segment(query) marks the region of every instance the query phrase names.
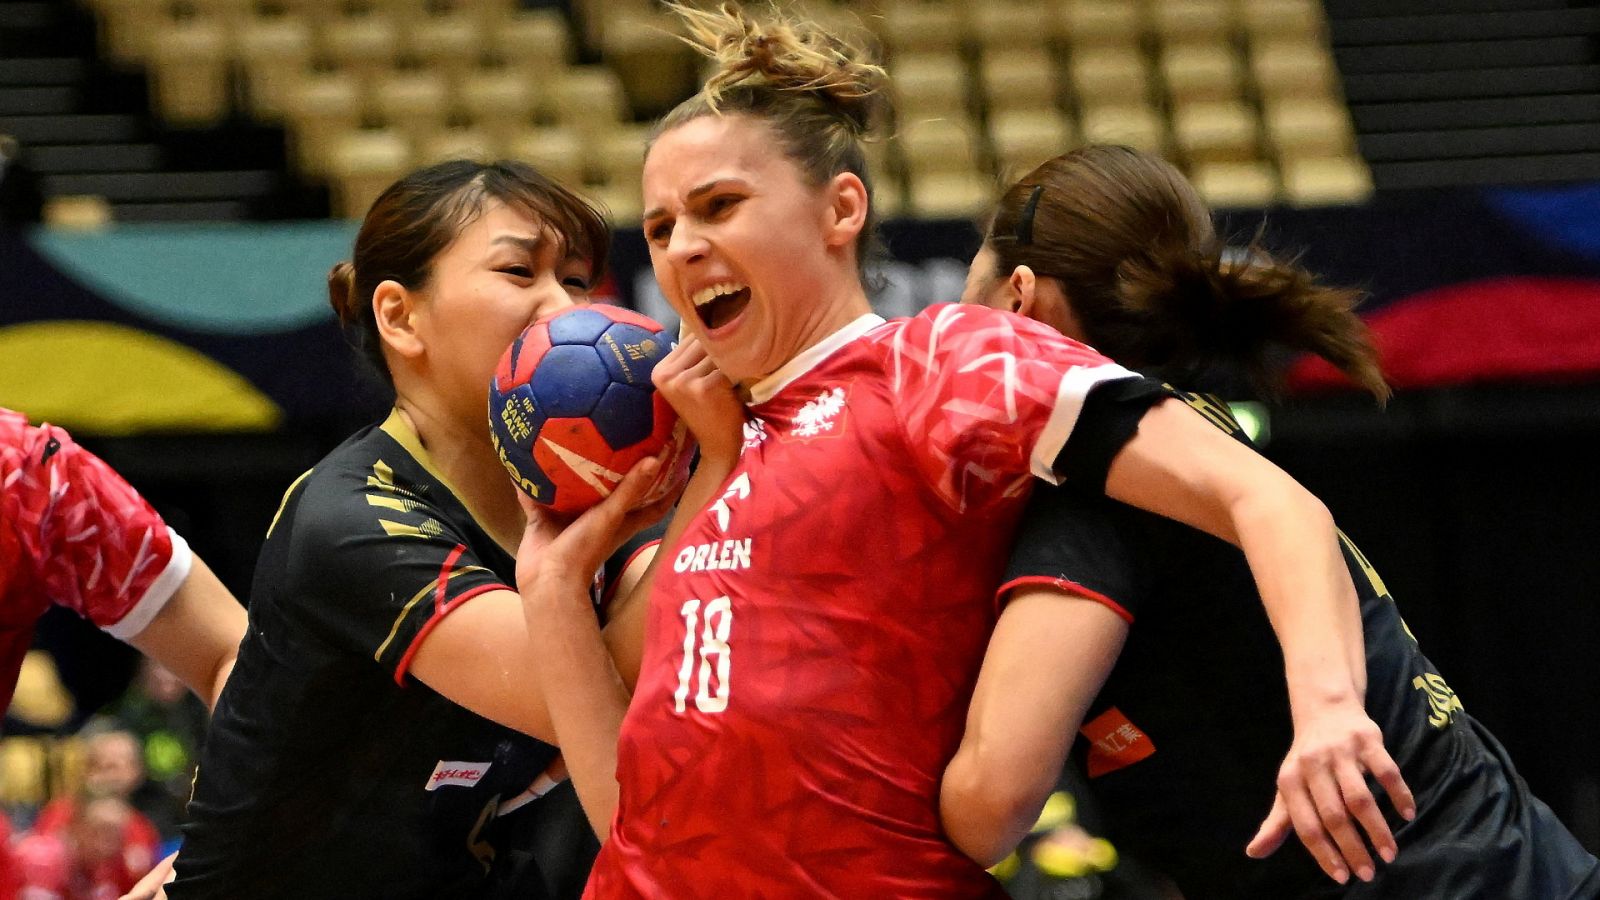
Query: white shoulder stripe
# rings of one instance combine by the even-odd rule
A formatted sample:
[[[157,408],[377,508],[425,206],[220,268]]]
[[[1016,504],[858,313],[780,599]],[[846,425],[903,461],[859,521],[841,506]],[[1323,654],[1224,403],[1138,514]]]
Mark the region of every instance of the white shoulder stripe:
[[[1062,480],[1054,471],[1054,464],[1077,423],[1087,396],[1091,389],[1101,383],[1141,376],[1114,363],[1106,363],[1094,366],[1074,366],[1065,372],[1060,382],[1054,407],[1036,443],[1030,458],[1030,468],[1035,476],[1052,484],[1059,484]]]

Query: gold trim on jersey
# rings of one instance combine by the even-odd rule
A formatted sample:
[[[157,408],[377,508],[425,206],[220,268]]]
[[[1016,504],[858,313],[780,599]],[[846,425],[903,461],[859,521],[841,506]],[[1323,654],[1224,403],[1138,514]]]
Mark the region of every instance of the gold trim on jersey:
[[[286,490],[266,532],[266,537],[270,537],[278,522],[292,494],[315,469],[307,470],[297,477]]]
[[[442,472],[435,464],[431,456],[406,418],[395,407],[380,426],[381,430],[395,441],[430,475],[448,492],[453,496],[481,531],[493,538],[494,533],[483,524],[489,519],[481,515],[466,502],[465,497]],[[391,469],[388,475],[392,481],[393,474]],[[404,494],[403,488],[397,492]]]
[[[378,662],[397,635],[401,625],[415,606],[424,598],[437,591],[440,584],[440,579],[435,578],[417,592],[402,608],[395,620],[388,635],[374,654],[374,660]],[[486,568],[479,566],[466,566],[452,570],[445,578],[446,582],[468,572],[478,571],[489,572]]]
[[[1453,690],[1440,675],[1433,673],[1424,673],[1414,678],[1412,684],[1415,689],[1423,692],[1430,708],[1429,724],[1436,729],[1442,729],[1453,722],[1457,713],[1465,711],[1463,705]]]
[[[365,500],[371,506],[402,512],[411,512],[422,506],[420,499],[395,483],[393,470],[384,460],[378,459],[372,467],[373,474],[366,478],[367,487],[382,493],[366,493]],[[434,519],[426,516],[419,526],[379,517],[378,522],[390,537],[434,537],[442,534],[444,528]]]
[[[1228,405],[1215,395],[1190,392],[1179,389],[1170,384],[1162,384],[1165,388],[1169,389],[1194,410],[1227,434],[1232,435],[1242,430]]]

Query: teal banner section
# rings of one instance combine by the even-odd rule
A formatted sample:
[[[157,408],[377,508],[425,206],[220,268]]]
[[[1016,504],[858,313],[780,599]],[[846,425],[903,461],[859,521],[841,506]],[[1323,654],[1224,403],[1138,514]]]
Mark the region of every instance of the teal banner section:
[[[327,301],[326,274],[335,262],[348,257],[358,225],[332,221],[230,226],[204,225],[123,225],[107,231],[84,233],[39,230],[28,238],[37,251],[66,274],[105,299],[150,320],[191,331],[238,335],[255,335],[288,331],[333,318]]]

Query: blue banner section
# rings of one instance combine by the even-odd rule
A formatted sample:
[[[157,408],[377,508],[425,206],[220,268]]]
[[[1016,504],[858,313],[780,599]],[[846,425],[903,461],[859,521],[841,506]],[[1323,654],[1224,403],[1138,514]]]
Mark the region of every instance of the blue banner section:
[[[353,358],[326,302],[325,275],[334,261],[348,257],[356,226],[339,221],[245,226],[128,226],[97,233],[0,233],[0,403],[84,428],[114,432],[270,429],[287,422],[357,422],[373,416],[385,403],[384,393]],[[1582,285],[1600,281],[1600,185],[1519,191],[1463,190],[1388,194],[1363,207],[1228,214],[1219,225],[1239,244],[1263,229],[1268,248],[1300,259],[1329,282],[1362,286],[1372,294],[1364,310],[1381,326],[1383,310],[1417,297],[1473,297],[1476,283],[1492,284],[1498,296],[1527,297],[1528,290],[1506,290],[1522,278],[1562,279],[1568,290],[1543,316],[1545,329],[1561,334],[1560,318],[1591,295]],[[971,222],[889,222],[882,231],[886,250],[870,266],[874,303],[884,315],[903,315],[958,296],[978,235]],[[642,235],[632,228],[616,236],[611,280],[621,300],[673,326],[676,320],[655,285]],[[1588,346],[1560,348],[1555,376],[1590,377],[1591,360],[1600,360],[1600,335]],[[1469,362],[1445,369],[1455,380],[1498,379],[1520,371],[1515,360],[1475,374]],[[205,382],[206,408],[181,410],[181,383]],[[1461,310],[1481,335],[1483,310],[1499,301],[1482,295]],[[1442,318],[1434,308],[1428,320],[1440,343],[1452,340],[1448,305]],[[1546,364],[1524,367],[1536,378],[1551,374]],[[117,326],[122,330],[84,329],[86,323]],[[1406,360],[1385,359],[1405,372]]]

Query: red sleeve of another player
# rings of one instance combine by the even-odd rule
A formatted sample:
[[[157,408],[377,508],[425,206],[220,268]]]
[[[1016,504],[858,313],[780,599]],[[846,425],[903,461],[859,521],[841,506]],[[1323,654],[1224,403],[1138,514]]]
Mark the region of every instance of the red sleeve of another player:
[[[153,619],[187,574],[192,560],[186,545],[131,486],[99,459],[81,448],[60,428],[18,426],[14,414],[3,425],[7,464],[6,509],[18,553],[32,571],[33,589],[52,602],[69,608],[121,639],[135,636]]]
[[[935,305],[905,323],[892,340],[889,371],[899,411],[919,466],[944,499],[959,511],[980,508],[1020,491],[1032,475],[1057,483],[1053,465],[1077,421],[1085,397],[1094,385],[1110,380],[1139,377],[1089,348],[1027,318],[979,306]]]

